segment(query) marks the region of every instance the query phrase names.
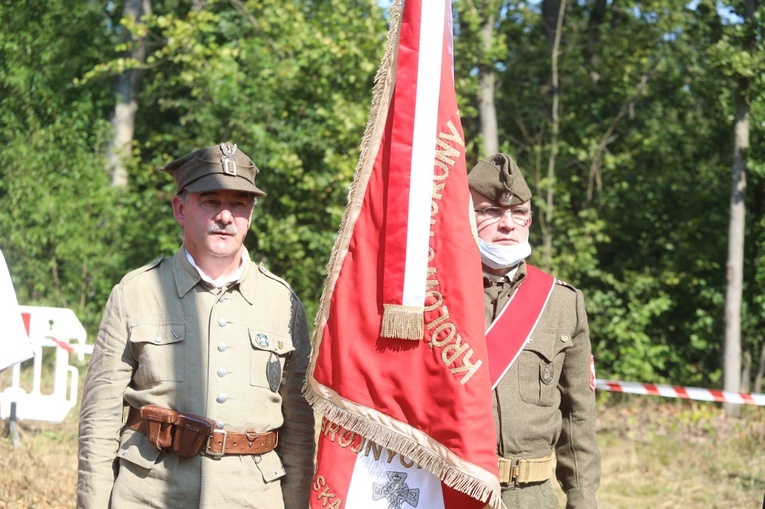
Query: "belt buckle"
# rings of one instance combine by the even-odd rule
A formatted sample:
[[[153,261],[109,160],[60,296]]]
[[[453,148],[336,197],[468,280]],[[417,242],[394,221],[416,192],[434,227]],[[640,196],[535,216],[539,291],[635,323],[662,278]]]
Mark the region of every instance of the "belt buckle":
[[[205,454],[217,460],[221,459],[225,453],[225,450],[227,442],[227,431],[225,430],[213,429],[212,432],[208,438],[205,448]],[[217,432],[223,434],[223,439],[220,453],[212,453],[210,450],[210,441]]]
[[[519,464],[517,463],[511,466],[510,470],[509,481],[501,483],[501,489],[504,491],[510,491],[519,489],[519,485],[517,481],[520,472]]]

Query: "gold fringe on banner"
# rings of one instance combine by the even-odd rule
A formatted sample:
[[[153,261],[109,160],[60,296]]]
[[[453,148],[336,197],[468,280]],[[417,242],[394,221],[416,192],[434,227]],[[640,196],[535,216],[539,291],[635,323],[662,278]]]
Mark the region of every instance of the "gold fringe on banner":
[[[486,503],[486,509],[506,509],[501,500],[499,480],[493,475],[477,466],[470,464],[453,454],[446,448],[423,433],[412,429],[407,432],[395,425],[388,427],[378,422],[384,419],[382,415],[368,409],[357,408],[351,411],[343,410],[332,403],[309,392],[309,400],[317,412],[326,417],[329,421],[354,432],[383,447],[394,451],[440,478],[446,485],[471,497]],[[363,417],[355,411],[368,412],[371,414]]]
[[[410,306],[390,304],[383,304],[384,307],[382,320],[381,337],[387,338],[411,340],[422,340],[424,336],[424,307],[418,306]]]

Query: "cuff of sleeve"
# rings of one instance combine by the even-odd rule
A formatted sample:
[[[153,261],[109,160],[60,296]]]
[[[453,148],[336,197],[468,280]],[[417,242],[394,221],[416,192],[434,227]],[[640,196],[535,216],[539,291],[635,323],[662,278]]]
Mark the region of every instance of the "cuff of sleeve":
[[[594,490],[581,488],[569,489],[566,493],[567,499],[566,509],[595,509],[598,507]]]

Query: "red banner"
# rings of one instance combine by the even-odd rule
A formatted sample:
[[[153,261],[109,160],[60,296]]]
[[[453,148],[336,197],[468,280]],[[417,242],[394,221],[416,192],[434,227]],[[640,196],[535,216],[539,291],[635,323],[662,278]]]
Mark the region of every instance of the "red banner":
[[[314,329],[314,348],[308,375],[307,397],[328,420],[322,426],[312,500],[312,508],[417,507],[463,509],[500,506],[495,435],[485,338],[481,265],[473,229],[465,156],[465,144],[454,91],[451,34],[451,8],[449,0],[406,0],[393,6],[387,52],[377,76],[372,110],[341,230],[332,253],[326,283]]]

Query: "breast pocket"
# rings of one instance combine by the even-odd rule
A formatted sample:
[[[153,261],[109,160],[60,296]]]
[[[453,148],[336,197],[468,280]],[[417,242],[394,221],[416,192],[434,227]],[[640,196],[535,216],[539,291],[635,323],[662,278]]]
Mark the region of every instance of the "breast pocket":
[[[186,330],[184,322],[165,322],[161,323],[141,324],[134,325],[131,329],[129,340],[138,364],[135,380],[140,385],[148,385],[160,382],[169,381],[182,382],[185,377],[185,370],[186,358],[184,344]]]
[[[535,333],[531,341],[525,346],[518,359],[519,367],[518,371],[520,392],[521,397],[525,402],[545,407],[553,406],[555,399],[555,393],[560,377],[566,350],[572,346],[571,340],[558,334],[546,333]]]
[[[257,329],[249,329],[250,342],[252,349],[251,353],[250,384],[256,387],[267,388],[276,393],[282,382],[286,362],[294,348],[290,336],[283,333],[275,333],[269,330]]]

